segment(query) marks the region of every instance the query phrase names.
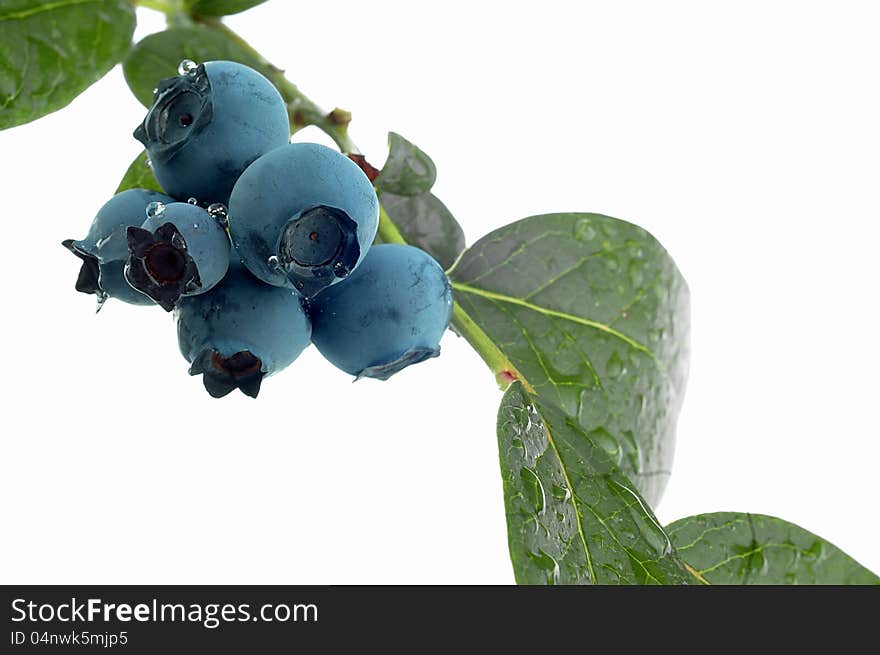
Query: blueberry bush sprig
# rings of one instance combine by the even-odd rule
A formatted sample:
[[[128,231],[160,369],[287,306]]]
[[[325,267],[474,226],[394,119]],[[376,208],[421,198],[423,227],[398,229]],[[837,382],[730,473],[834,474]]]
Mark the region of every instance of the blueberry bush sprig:
[[[358,378],[404,377],[409,366],[434,359],[447,326],[474,348],[504,391],[498,412],[497,433],[511,561],[518,582],[540,584],[709,584],[880,583],[880,579],[822,538],[782,520],[757,514],[726,512],[688,517],[662,527],[653,512],[670,474],[676,422],[686,384],[689,350],[689,292],[683,277],[665,248],[641,227],[608,216],[579,212],[529,216],[493,231],[467,248],[460,224],[432,190],[437,171],[429,156],[398,134],[389,134],[389,156],[381,170],[356,148],[347,129],[353,116],[342,109],[324,111],[221,19],[262,2],[100,0],[87,3],[49,3],[0,23],[0,68],[22,82],[0,86],[0,130],[25,123],[63,107],[120,61],[128,84],[147,110],[134,135],[145,148],[126,173],[116,195],[100,208],[85,238],[62,242],[80,261],[75,289],[97,297],[173,310],[181,354],[212,397],[223,397],[236,390],[256,398],[265,379],[291,366],[311,342],[336,367]],[[138,5],[165,12],[170,27],[131,45]],[[289,143],[290,136],[313,125],[331,137],[340,152],[317,144]]]

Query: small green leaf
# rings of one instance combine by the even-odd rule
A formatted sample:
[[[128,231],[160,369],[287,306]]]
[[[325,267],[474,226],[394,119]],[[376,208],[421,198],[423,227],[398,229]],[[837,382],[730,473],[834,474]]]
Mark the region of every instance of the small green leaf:
[[[403,196],[381,191],[379,197],[382,207],[408,243],[421,248],[430,254],[445,268],[452,266],[458,256],[465,249],[465,240],[462,228],[444,204],[430,192],[414,196]]]
[[[396,133],[392,132],[388,135],[389,147],[389,155],[380,173],[373,183],[378,190],[385,191],[398,195],[411,196],[428,193],[436,180],[436,169],[432,160],[424,152]]]
[[[224,16],[239,13],[265,2],[267,0],[186,0],[187,11],[194,16]]]
[[[642,228],[611,217],[594,214],[551,214],[524,219],[490,233],[465,252],[450,273],[457,302],[544,403],[551,403],[579,422],[594,443],[602,447],[653,505],[660,499],[671,469],[677,416],[683,397],[688,365],[689,315],[687,285],[663,246]]]
[[[132,34],[135,26],[135,13],[131,3],[125,0],[55,0],[51,2],[36,0],[0,0],[0,130],[29,122],[68,105],[74,98],[99,79],[121,60],[130,47]]]
[[[254,67],[259,67],[259,63],[253,60],[252,56],[239,45],[218,32],[204,27],[177,27],[147,36],[131,49],[123,64],[125,77],[131,90],[141,103],[148,107],[152,104],[154,90],[160,80],[178,75],[178,66],[183,59],[190,59],[199,63],[214,60],[230,60]]]
[[[706,580],[712,584],[736,585],[755,584],[789,585],[794,584],[841,584],[880,585],[880,577],[867,570],[835,546],[814,534],[786,521],[766,515],[730,512],[719,512],[694,516],[679,520],[668,526],[667,531],[681,557]]]
[[[520,383],[513,383],[505,394],[498,414],[498,437],[508,529],[509,548],[517,582],[523,584],[694,584],[698,580],[688,572],[650,508],[609,456],[605,444],[596,441],[571,418],[527,393]]]
[[[134,188],[154,190],[164,193],[164,191],[157,182],[150,168],[147,164],[147,153],[143,151],[132,163],[126,172],[116,191],[116,194],[128,189]]]

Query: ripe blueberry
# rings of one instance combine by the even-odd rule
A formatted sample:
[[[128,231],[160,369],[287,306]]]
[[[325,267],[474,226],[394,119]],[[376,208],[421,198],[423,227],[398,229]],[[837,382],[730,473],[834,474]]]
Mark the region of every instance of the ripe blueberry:
[[[205,388],[214,397],[223,397],[237,387],[248,396],[257,397],[263,378],[283,369],[293,362],[309,344],[311,329],[300,295],[289,289],[267,285],[256,279],[243,267],[234,265],[220,284],[206,294],[181,299],[175,311],[180,351],[191,365],[190,375],[202,374]]]
[[[328,147],[310,143],[296,143],[275,149],[254,162],[237,181],[230,198],[229,211],[230,234],[245,266],[260,279],[272,285],[293,287],[308,298],[350,274],[366,254],[376,234],[379,214],[377,197],[370,181],[359,167],[347,157]]]
[[[146,148],[157,180],[168,194],[179,200],[195,197],[203,204],[226,203],[235,181],[249,164],[265,153],[288,142],[290,129],[286,106],[280,94],[270,81],[249,67],[230,61],[210,61],[178,76],[161,81],[148,114],[133,134]]]
[[[410,365],[438,355],[440,339],[449,323],[453,302],[449,281],[442,268],[430,255],[415,247],[394,244],[372,246],[361,265],[346,280],[323,291],[311,301],[310,312],[313,328],[312,340],[320,352],[337,367],[359,378],[368,377],[385,380]]]
[[[125,268],[125,277],[131,286],[154,300],[167,311],[171,310],[182,296],[190,296],[207,292],[222,280],[229,266],[230,246],[227,233],[205,209],[188,203],[172,203],[166,206],[153,207],[151,214],[141,227],[127,227],[127,236],[129,256]]]
[[[131,304],[148,305],[154,304],[150,298],[132,289],[123,279],[123,267],[128,254],[126,231],[127,227],[140,225],[144,222],[146,208],[152,203],[163,203],[172,201],[169,197],[157,192],[141,189],[129,189],[114,196],[97,213],[86,236],[80,240],[67,239],[62,244],[83,261],[75,287],[80,292],[97,295],[99,308],[107,298],[115,298]]]

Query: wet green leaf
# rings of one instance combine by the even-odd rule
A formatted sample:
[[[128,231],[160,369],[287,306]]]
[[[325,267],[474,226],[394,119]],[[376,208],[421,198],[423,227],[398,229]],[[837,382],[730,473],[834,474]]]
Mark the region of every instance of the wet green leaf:
[[[117,189],[116,193],[133,188],[148,189],[158,191],[164,193],[147,164],[147,154],[143,151],[132,163],[126,172]]]
[[[436,179],[436,169],[434,163],[424,152],[396,133],[391,132],[388,137],[389,145],[389,155],[380,173],[373,183],[379,191],[386,191],[396,195],[411,196],[418,195],[429,192]]]
[[[778,585],[801,584],[880,584],[880,577],[867,570],[835,546],[814,534],[786,521],[766,515],[730,512],[720,512],[694,516],[679,520],[668,526],[667,532],[681,557],[704,578],[712,584],[740,585],[749,584],[771,584]]]
[[[0,130],[29,122],[68,105],[74,98],[99,79],[121,60],[130,47],[135,21],[134,8],[126,0],[56,0],[49,2],[38,0],[0,0]]]
[[[258,5],[263,4],[267,0],[186,0],[187,9],[191,15],[198,16],[222,16],[236,14]]]
[[[450,267],[465,247],[465,240],[463,230],[452,214],[440,200],[430,192],[413,196],[406,196],[380,191],[379,196],[381,205],[408,243],[420,247],[434,257],[445,269]]]
[[[668,253],[648,232],[638,226],[604,215],[571,213],[530,217],[496,230],[467,250],[450,273],[457,301],[545,403],[553,404],[578,421],[594,444],[600,445],[653,505],[659,500],[669,475],[672,462],[677,416],[682,402],[688,366],[689,318],[688,290],[684,280]]]
[[[607,452],[606,445],[592,438],[575,420],[526,392],[521,383],[513,383],[505,394],[498,414],[498,437],[511,558],[517,582],[521,584],[693,584],[698,581],[688,572],[650,508]]]
[[[152,104],[154,90],[160,80],[177,75],[178,66],[183,59],[190,59],[199,63],[212,60],[230,60],[254,67],[261,66],[242,47],[219,32],[203,27],[177,27],[147,36],[133,47],[123,63],[126,80],[130,88],[139,101],[148,107]]]

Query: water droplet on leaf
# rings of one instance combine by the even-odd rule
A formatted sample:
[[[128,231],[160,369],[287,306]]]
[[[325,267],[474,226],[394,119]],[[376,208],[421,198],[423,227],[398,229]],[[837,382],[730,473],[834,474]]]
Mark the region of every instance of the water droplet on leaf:
[[[612,378],[616,378],[620,376],[625,372],[624,363],[622,359],[616,351],[614,351],[606,364],[606,375]]]
[[[574,234],[576,240],[584,242],[585,241],[589,241],[595,238],[597,234],[596,230],[591,223],[591,219],[587,218],[581,218],[575,223]]]
[[[567,502],[571,497],[571,493],[569,489],[565,487],[559,485],[553,484],[551,488],[551,493],[554,499],[561,502]]]
[[[544,512],[546,505],[546,498],[543,485],[535,472],[531,469],[527,467],[522,467],[520,471],[520,476],[524,486],[527,496],[531,502],[536,514],[540,515]]]
[[[587,436],[599,447],[611,456],[618,456],[620,449],[619,443],[612,434],[608,432],[605,428],[600,426],[589,432]]]
[[[532,561],[536,567],[543,571],[547,576],[547,584],[558,584],[560,575],[560,570],[558,561],[540,548],[537,553],[533,552],[528,552],[528,556]]]

